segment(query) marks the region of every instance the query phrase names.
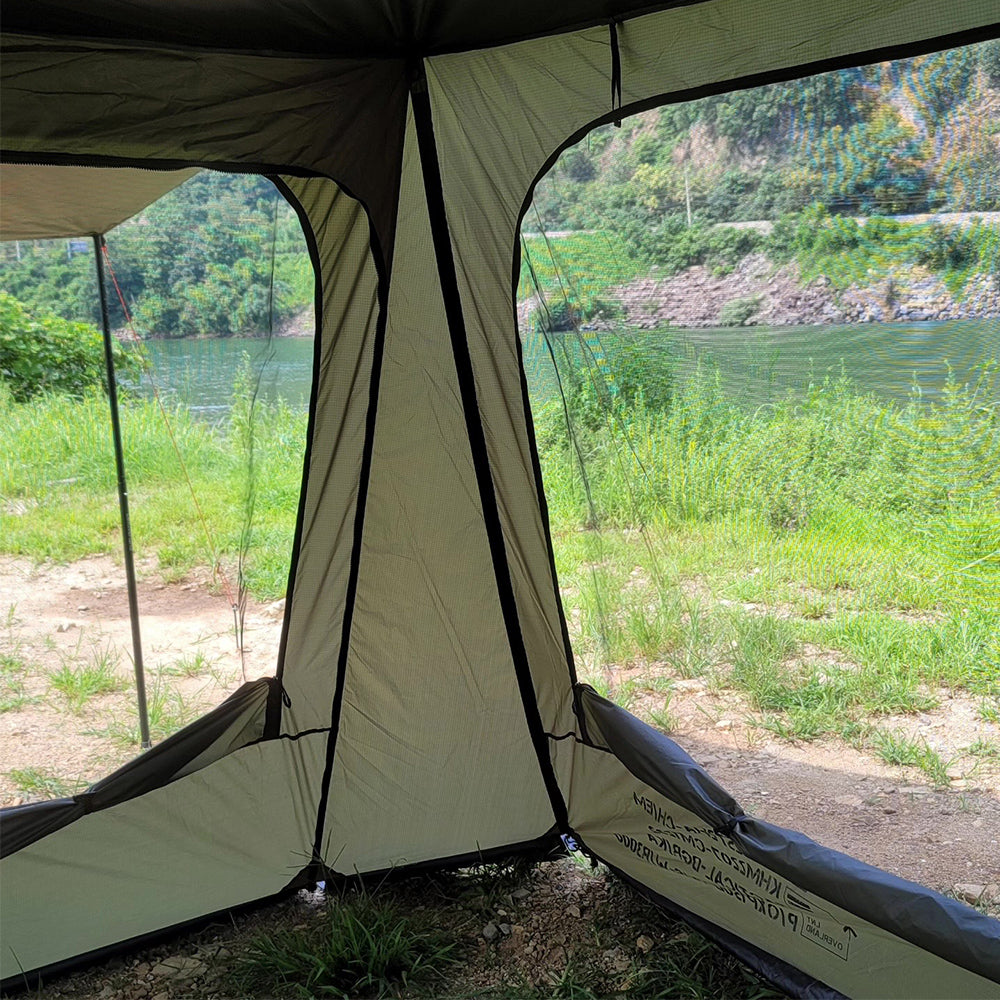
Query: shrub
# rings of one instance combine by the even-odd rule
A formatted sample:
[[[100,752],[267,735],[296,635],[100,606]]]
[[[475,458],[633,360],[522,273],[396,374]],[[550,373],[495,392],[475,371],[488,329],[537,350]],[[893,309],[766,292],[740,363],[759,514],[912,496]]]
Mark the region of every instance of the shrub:
[[[41,309],[30,315],[21,302],[5,292],[0,292],[0,378],[8,384],[15,402],[23,402],[40,393],[48,392],[81,397],[93,386],[107,387],[102,337],[96,328],[88,324],[67,321]],[[138,361],[115,341],[113,348],[115,363],[120,372],[133,372]]]
[[[733,299],[725,303],[720,310],[718,320],[720,326],[729,327],[736,327],[745,325],[748,320],[757,313],[760,307],[760,295],[750,295]]]

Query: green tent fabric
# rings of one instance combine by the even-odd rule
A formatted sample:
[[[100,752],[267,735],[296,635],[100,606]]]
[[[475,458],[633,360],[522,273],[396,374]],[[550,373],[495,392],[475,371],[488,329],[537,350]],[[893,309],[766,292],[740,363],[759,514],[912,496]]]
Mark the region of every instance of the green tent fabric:
[[[809,996],[1000,997],[1000,938],[995,920],[748,816],[682,749],[577,682],[558,593],[512,302],[520,222],[537,180],[562,149],[596,124],[668,102],[993,37],[1000,32],[997,0],[840,0],[705,0],[695,3],[553,2],[290,0],[106,0],[93,9],[63,0],[8,0],[4,13],[2,106],[5,239],[104,232],[197,169],[252,170],[271,176],[302,219],[317,276],[316,371],[281,654],[275,679],[243,690],[206,717],[75,799],[4,811],[0,967],[5,981],[91,956],[215,912],[326,878],[507,855],[573,840],[792,991]],[[82,203],[84,189],[110,192]]]

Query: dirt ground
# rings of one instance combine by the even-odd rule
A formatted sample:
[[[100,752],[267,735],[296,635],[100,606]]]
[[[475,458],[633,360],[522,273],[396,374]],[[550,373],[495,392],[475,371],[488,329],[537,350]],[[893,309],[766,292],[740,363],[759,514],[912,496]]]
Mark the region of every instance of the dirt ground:
[[[30,559],[0,557],[0,653],[7,661],[6,683],[18,685],[25,700],[22,706],[0,712],[0,807],[49,796],[40,788],[26,788],[33,777],[76,790],[110,773],[140,751],[137,742],[129,739],[138,724],[131,632],[124,570],[107,557],[89,557],[67,565],[34,565]],[[151,723],[162,738],[221,702],[244,682],[274,672],[284,602],[269,605],[247,604],[242,655],[236,644],[232,606],[224,587],[206,572],[179,583],[165,583],[147,566],[139,566],[138,593],[143,656]],[[112,664],[121,689],[92,695],[75,709],[56,686],[52,675],[67,670],[85,675],[103,661]]]
[[[731,692],[713,690],[699,680],[677,680],[669,707],[676,722],[670,735],[734,795],[748,813],[803,832],[826,845],[943,892],[994,902],[990,908],[1000,915],[1000,760],[964,758],[959,751],[977,739],[998,739],[1000,726],[978,719],[973,701],[945,695],[935,710],[886,722],[927,740],[951,765],[949,787],[934,787],[919,770],[890,766],[838,740],[790,744],[746,723],[747,710]],[[123,570],[108,557],[92,557],[67,565],[37,567],[28,559],[0,558],[0,656],[5,657],[6,683],[19,684],[23,703],[0,713],[0,805],[8,806],[74,790],[107,774],[138,752],[123,721],[134,727],[135,703],[129,618]],[[235,647],[232,608],[224,590],[205,573],[180,583],[163,583],[150,566],[142,566],[139,593],[147,683],[164,731],[186,723],[219,702],[243,682],[273,671],[281,624],[282,604],[247,606],[243,656]],[[114,663],[121,690],[90,696],[75,713],[53,684],[52,674],[64,669],[86,671],[101,659]],[[632,706],[641,716],[653,703],[652,693]]]

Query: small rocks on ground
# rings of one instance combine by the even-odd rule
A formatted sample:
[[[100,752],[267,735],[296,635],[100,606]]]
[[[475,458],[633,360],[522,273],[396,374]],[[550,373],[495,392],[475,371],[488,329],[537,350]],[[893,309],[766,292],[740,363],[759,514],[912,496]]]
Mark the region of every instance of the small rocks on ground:
[[[169,978],[180,979],[186,979],[193,978],[207,971],[207,966],[203,962],[196,958],[177,955],[166,959],[154,966],[151,971],[153,975]]]
[[[957,897],[963,901],[971,904],[975,904],[983,900],[986,894],[986,886],[981,884],[967,883],[960,883],[955,885],[954,890]]]

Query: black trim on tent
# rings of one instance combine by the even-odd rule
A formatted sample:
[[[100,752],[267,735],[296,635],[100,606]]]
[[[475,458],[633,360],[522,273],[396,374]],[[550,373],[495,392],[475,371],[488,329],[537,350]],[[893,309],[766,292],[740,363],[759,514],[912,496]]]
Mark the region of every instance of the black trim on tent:
[[[556,827],[539,837],[507,846],[471,851],[441,859],[433,859],[401,866],[360,873],[343,874],[335,871],[328,872],[324,879],[327,885],[347,886],[358,885],[378,887],[384,884],[421,874],[429,874],[496,863],[516,858],[530,858],[538,862],[553,860],[566,854],[566,849]]]
[[[438,273],[455,363],[471,453],[478,486],[484,524],[487,534],[502,614],[528,729],[557,824],[563,833],[570,833],[567,808],[557,781],[548,749],[522,633],[480,410],[447,218],[443,186],[438,158],[430,103],[422,64],[417,64],[411,94],[420,158]]]
[[[275,164],[238,161],[203,161],[168,158],[142,158],[96,154],[76,154],[22,151],[5,149],[0,151],[0,163],[18,164],[38,166],[64,166],[106,168],[123,167],[140,170],[163,171],[194,169],[230,173],[261,175],[271,181],[276,174],[305,178],[321,178],[331,180],[340,186],[336,179],[313,170]]]
[[[566,661],[573,692],[573,709],[585,741],[587,737],[586,724],[583,713],[579,708],[577,692],[578,678],[572,644],[559,587],[549,511],[538,450],[537,441],[524,362],[522,340],[518,329],[516,296],[520,275],[520,238],[518,238],[513,267],[514,338],[518,363],[523,412],[527,434],[537,501],[546,545],[547,557]],[[524,207],[517,223],[518,234],[527,207]]]
[[[356,503],[353,541],[337,665],[334,697],[331,709],[330,733],[318,807],[311,867],[317,872],[326,870],[322,859],[322,837],[324,830],[341,717],[353,618],[359,579],[366,510],[373,458],[379,395],[388,317],[390,274],[374,224],[369,214],[371,250],[378,276],[378,297],[379,313],[376,324],[364,442]]]

